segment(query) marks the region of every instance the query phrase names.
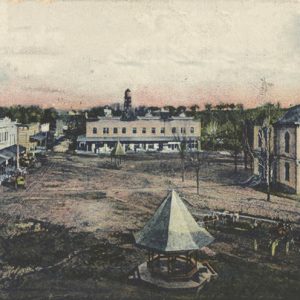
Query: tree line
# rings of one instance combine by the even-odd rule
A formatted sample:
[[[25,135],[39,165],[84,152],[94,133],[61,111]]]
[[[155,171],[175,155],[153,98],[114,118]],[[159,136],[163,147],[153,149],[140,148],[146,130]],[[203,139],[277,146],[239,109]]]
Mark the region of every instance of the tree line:
[[[50,124],[50,128],[55,128],[56,119],[58,118],[58,113],[54,108],[50,108],[42,109],[41,107],[33,105],[29,106],[15,105],[17,106],[5,107],[0,107],[0,118],[8,117],[13,120],[17,120],[19,123],[24,124],[37,123],[35,122],[44,123],[48,123]]]

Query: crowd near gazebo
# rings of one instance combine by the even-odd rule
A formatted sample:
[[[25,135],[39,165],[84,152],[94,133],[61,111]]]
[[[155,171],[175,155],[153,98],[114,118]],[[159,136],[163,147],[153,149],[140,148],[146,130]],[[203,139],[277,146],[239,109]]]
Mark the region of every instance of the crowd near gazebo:
[[[136,244],[139,247],[147,250],[148,260],[136,268],[134,277],[155,285],[166,288],[197,288],[217,274],[208,263],[201,262],[198,255],[202,248],[210,244],[214,239],[205,228],[199,226],[175,190],[172,190],[163,201],[152,217],[141,230],[134,235]]]

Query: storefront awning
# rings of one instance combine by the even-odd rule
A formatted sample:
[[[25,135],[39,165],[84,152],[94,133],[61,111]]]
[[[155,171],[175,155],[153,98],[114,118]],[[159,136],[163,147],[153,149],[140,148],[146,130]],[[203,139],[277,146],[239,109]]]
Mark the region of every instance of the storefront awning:
[[[7,150],[15,154],[16,156],[17,152],[17,145],[13,145],[4,149]],[[26,149],[24,146],[20,145],[19,146],[19,153],[21,154],[25,153]],[[1,150],[0,152],[1,154]]]
[[[46,140],[46,135],[43,133],[38,133],[30,137],[31,139],[36,141],[41,142],[45,140]]]
[[[1,165],[6,162],[7,159],[3,157],[0,155],[0,165]]]
[[[0,151],[0,157],[1,157],[7,160],[15,157],[16,155],[12,152],[5,149],[1,150]]]

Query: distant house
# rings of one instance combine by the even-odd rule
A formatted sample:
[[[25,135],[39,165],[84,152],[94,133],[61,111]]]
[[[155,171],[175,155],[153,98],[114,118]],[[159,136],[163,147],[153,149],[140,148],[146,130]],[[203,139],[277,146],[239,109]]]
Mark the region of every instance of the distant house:
[[[61,119],[57,119],[56,121],[55,134],[54,134],[56,138],[58,138],[64,135],[65,132],[68,128],[68,126],[67,126],[65,121]]]
[[[277,121],[273,126],[270,140],[271,150],[273,158],[272,175],[272,182],[284,191],[300,194],[300,115],[300,104],[289,109],[282,118]],[[267,137],[264,133],[262,127],[256,126],[254,129],[254,142],[253,147],[255,152],[259,154]],[[254,161],[254,173],[261,176],[263,179],[266,175],[265,170],[257,158]]]
[[[18,132],[19,136],[19,144],[25,147],[27,153],[33,153],[42,151],[46,150],[47,136],[48,131],[49,133],[49,124],[32,123],[30,124],[24,125],[20,125],[19,128]]]

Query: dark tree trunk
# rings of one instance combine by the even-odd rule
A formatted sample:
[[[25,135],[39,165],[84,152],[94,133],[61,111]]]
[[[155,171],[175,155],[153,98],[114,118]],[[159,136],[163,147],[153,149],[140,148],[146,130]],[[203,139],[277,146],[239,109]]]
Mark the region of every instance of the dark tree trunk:
[[[244,169],[247,170],[248,168],[248,154],[246,150],[244,148]]]

